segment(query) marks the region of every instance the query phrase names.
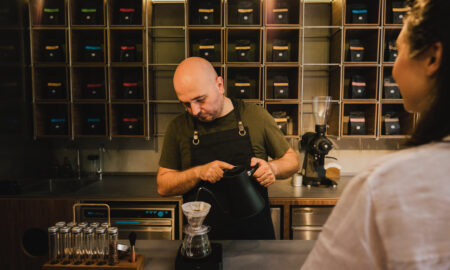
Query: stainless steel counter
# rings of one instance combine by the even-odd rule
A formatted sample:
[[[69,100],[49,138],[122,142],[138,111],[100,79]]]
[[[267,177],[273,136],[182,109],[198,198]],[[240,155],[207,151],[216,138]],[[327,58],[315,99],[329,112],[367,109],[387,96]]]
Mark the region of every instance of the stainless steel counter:
[[[247,241],[241,240],[232,240],[228,241],[216,241],[223,244],[223,270],[252,270],[250,269],[265,270],[281,269],[286,270],[298,270],[304,262],[307,256],[314,245],[314,241],[298,240],[251,240]],[[176,254],[182,241],[156,240],[137,240],[136,245],[136,250],[137,254],[145,254],[145,270],[174,270]]]

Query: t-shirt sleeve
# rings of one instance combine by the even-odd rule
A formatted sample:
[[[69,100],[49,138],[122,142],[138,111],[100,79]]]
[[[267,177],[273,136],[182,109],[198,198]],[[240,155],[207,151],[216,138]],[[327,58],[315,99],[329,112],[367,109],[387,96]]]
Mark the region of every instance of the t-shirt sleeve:
[[[177,140],[176,123],[176,119],[174,119],[169,125],[166,132],[164,139],[163,146],[159,163],[159,166],[170,169],[181,170],[181,154],[179,148],[179,144]]]
[[[262,110],[263,121],[264,125],[264,137],[265,145],[267,152],[268,156],[269,156],[273,159],[277,159],[282,157],[287,151],[290,147],[283,134],[276,124],[275,120],[273,118],[266,110]]]

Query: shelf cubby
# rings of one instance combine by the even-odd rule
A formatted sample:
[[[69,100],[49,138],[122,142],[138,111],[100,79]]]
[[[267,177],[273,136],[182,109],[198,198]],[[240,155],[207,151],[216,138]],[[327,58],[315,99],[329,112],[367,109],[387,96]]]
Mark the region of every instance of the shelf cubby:
[[[232,29],[228,28],[226,34],[227,45],[226,52],[226,63],[240,63],[259,64],[261,61],[261,29],[248,29],[234,28]]]
[[[272,62],[283,63],[299,63],[300,39],[300,33],[299,29],[293,28],[294,29],[282,28],[284,29],[276,28],[266,28],[266,38],[265,42],[266,46],[266,62],[268,63]]]
[[[289,136],[298,136],[299,132],[299,125],[298,127],[299,119],[299,104],[293,103],[276,103],[266,102],[265,105],[266,110],[274,117],[278,127],[282,130],[284,135]],[[285,112],[286,117],[277,117],[276,113]],[[284,119],[285,120],[279,120]]]
[[[31,26],[64,26],[67,24],[66,5],[66,1],[62,0],[30,0],[30,6]]]
[[[378,83],[379,79],[378,74],[378,66],[357,66],[353,65],[344,67],[343,89],[343,93],[342,99],[347,102],[353,101],[357,102],[361,102],[362,100],[369,101],[376,101],[378,96]]]
[[[143,26],[145,21],[145,16],[143,16],[143,10],[145,10],[145,2],[142,0],[109,0],[109,10],[110,26]]]
[[[103,137],[107,136],[107,129],[108,131],[107,122],[107,107],[106,103],[75,103],[72,107],[72,111],[74,130],[74,137]]]
[[[292,101],[297,102],[299,95],[299,78],[301,78],[300,73],[298,66],[293,66],[289,67],[283,66],[266,66],[265,69],[265,99],[269,101],[271,100],[288,101]]]
[[[221,26],[223,21],[222,16],[222,0],[187,0],[188,18],[188,26]]]
[[[248,100],[259,100],[261,91],[261,67],[251,67],[228,66],[226,73],[226,95],[229,97],[240,98]]]
[[[174,88],[173,83],[173,77],[175,70],[176,66],[163,66],[157,65],[159,66],[149,66],[148,71],[149,75],[148,76],[149,79],[148,86],[150,90],[149,95],[149,100],[162,101],[178,101]]]
[[[305,66],[303,70],[303,91],[302,102],[311,102],[314,96],[331,96],[333,100],[340,100],[340,91],[341,87],[340,85],[341,69],[338,65],[334,66],[324,65],[312,65],[310,66]]]
[[[362,63],[371,64],[378,63],[379,53],[379,30],[376,28],[345,28],[345,63]],[[354,47],[355,49],[364,48],[363,53],[361,57],[357,55],[362,51],[358,50],[355,50],[355,57],[362,60],[356,61],[351,59],[350,47]],[[359,41],[359,45],[352,45],[350,41]]]
[[[400,34],[401,28],[384,28],[384,36],[383,34],[384,39],[382,51],[383,53],[383,62],[385,63],[389,63],[394,64],[395,60],[398,55],[398,51],[396,47],[396,41],[399,34]]]
[[[262,1],[256,0],[228,0],[225,5],[226,6],[226,10],[227,26],[261,26],[261,19]]]
[[[144,77],[145,72],[143,67],[111,67],[109,72],[110,92],[110,97],[111,101],[116,102],[131,102],[144,101],[146,98],[146,92],[145,75]]]
[[[399,87],[398,86],[393,78],[389,78],[392,76],[392,71],[393,67],[391,66],[384,66],[382,69],[382,83],[380,86],[381,96],[381,100],[387,102],[402,102],[402,98]],[[389,81],[385,80],[389,79]]]
[[[144,103],[111,103],[110,106],[110,131],[111,137],[141,137],[141,138],[146,136],[146,129],[147,125],[146,108]]]
[[[402,25],[402,22],[408,9],[406,6],[406,1],[402,0],[383,0],[385,1],[385,5],[384,24],[387,25]]]
[[[69,98],[69,75],[65,67],[38,67],[33,69],[33,84],[34,100],[37,101],[62,102],[67,102]]]
[[[36,137],[59,137],[68,138],[70,135],[71,117],[70,119],[69,105],[66,103],[53,104],[43,103],[35,103],[34,106],[34,124],[35,133]]]
[[[149,24],[150,27],[177,27],[177,26],[181,27],[185,27],[185,17],[184,2],[172,2],[174,3],[166,2],[156,2],[152,1],[147,4],[148,8]]]
[[[343,103],[343,107],[342,111],[343,115],[342,120],[342,136],[361,137],[376,137],[377,109],[377,103]],[[351,113],[361,112],[364,117],[364,122],[359,122],[363,124],[365,131],[363,134],[352,134],[349,132],[350,116]]]
[[[344,3],[345,16],[345,20],[344,25],[380,25],[381,3],[382,0],[345,0]]]
[[[415,118],[413,114],[406,112],[404,108],[402,103],[395,104],[391,103],[381,103],[380,106],[380,137],[396,137],[398,136],[403,137],[408,136],[412,134],[415,122]],[[386,122],[386,120],[392,120],[392,118],[398,118],[397,123],[393,122]],[[386,126],[390,124],[392,126]]]
[[[72,46],[71,49],[72,64],[76,65],[81,63],[85,65],[88,63],[105,64],[106,56],[106,50],[105,46],[106,34],[105,30],[101,29],[96,30],[71,30],[71,42]]]
[[[51,63],[66,64],[67,60],[67,55],[66,48],[67,50],[66,35],[66,31],[62,29],[48,30],[32,30],[32,59],[34,63]]]
[[[202,57],[206,59],[213,64],[219,64],[223,62],[222,51],[222,30],[219,28],[209,28],[205,29],[204,28],[200,29],[189,29],[188,43],[189,45],[189,56],[195,56]]]
[[[342,31],[337,28],[308,28],[303,30],[303,37],[304,41],[303,44],[304,48],[303,63],[306,64],[340,64],[341,60],[341,49]]]
[[[164,65],[165,64],[177,64],[181,62],[185,57],[185,30],[180,28],[159,28],[155,29],[148,29],[149,41],[148,51],[149,55],[149,63],[152,64]]]
[[[144,53],[145,52],[144,48],[146,48],[144,42],[145,39],[143,30],[135,29],[111,29],[110,32],[110,36],[109,40],[110,42],[109,47],[110,63],[133,64],[142,64],[145,58]]]
[[[267,0],[265,4],[265,25],[270,26],[292,26],[299,25],[301,16],[300,15],[300,2],[296,0]]]
[[[20,21],[21,8],[19,7],[20,3],[16,1],[3,1],[0,5],[1,14],[0,19],[0,26],[15,26],[20,25],[19,19]]]
[[[70,0],[71,20],[71,26],[105,26],[105,7],[106,1],[100,0]]]
[[[338,102],[333,102],[330,106],[330,110],[328,119],[327,124],[327,135],[335,136],[335,137],[339,136],[339,126],[340,106]],[[313,111],[313,106],[311,102],[302,104],[302,119],[301,134],[308,132],[315,132],[315,121]]]
[[[333,1],[310,1],[308,2],[304,1],[303,6],[304,11],[303,26],[306,27],[340,27],[342,24],[342,18],[341,14],[342,4],[342,0],[337,0]]]
[[[20,61],[21,57],[21,45],[20,47],[21,32],[16,30],[0,30],[0,65],[12,64]]]
[[[161,104],[155,103],[157,104],[151,104],[152,109],[154,117],[153,120],[153,126],[152,128],[154,136],[162,136],[166,131],[171,121],[181,113],[185,112],[185,108],[179,103],[165,104]]]
[[[24,84],[22,77],[22,72],[21,68],[17,67],[0,67],[0,100],[3,101],[20,100],[23,95],[23,91],[22,91]]]
[[[106,101],[107,97],[107,78],[106,67],[103,66],[99,67],[72,67],[71,71],[72,77],[72,90],[73,100],[86,102],[88,101],[97,102],[102,101]]]

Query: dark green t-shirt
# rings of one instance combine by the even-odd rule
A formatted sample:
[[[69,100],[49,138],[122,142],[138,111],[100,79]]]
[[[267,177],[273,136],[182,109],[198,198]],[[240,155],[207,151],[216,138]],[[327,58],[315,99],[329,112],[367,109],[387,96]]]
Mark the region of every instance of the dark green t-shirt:
[[[283,156],[289,148],[289,145],[270,114],[265,109],[258,105],[245,103],[241,101],[236,101],[239,102],[241,119],[248,130],[253,151],[256,157],[266,160],[270,157],[274,159],[277,159]],[[193,131],[193,121],[191,116],[186,112],[174,118],[167,128],[161,156],[159,163],[160,167],[182,171],[191,168],[191,150]],[[237,123],[234,111],[211,122],[202,122],[198,121],[198,130],[200,135],[237,128]]]

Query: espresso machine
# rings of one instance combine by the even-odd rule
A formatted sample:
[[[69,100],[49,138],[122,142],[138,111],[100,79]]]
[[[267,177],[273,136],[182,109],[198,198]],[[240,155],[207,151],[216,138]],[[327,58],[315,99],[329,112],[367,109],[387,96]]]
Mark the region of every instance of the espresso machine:
[[[305,155],[301,173],[303,177],[302,185],[309,186],[329,186],[336,187],[338,183],[326,177],[324,165],[325,158],[333,146],[332,142],[325,136],[326,130],[326,125],[328,118],[331,101],[331,96],[317,96],[313,98],[313,111],[315,122],[315,132],[308,132],[303,135],[299,144],[300,151],[304,151]]]
[[[210,227],[202,224],[203,222],[209,212],[211,205],[202,201],[194,201],[182,204],[182,210],[187,219],[188,223],[184,228],[185,236],[176,258],[175,265],[175,270],[222,270],[222,247],[220,243],[212,243],[209,241],[208,234]]]

